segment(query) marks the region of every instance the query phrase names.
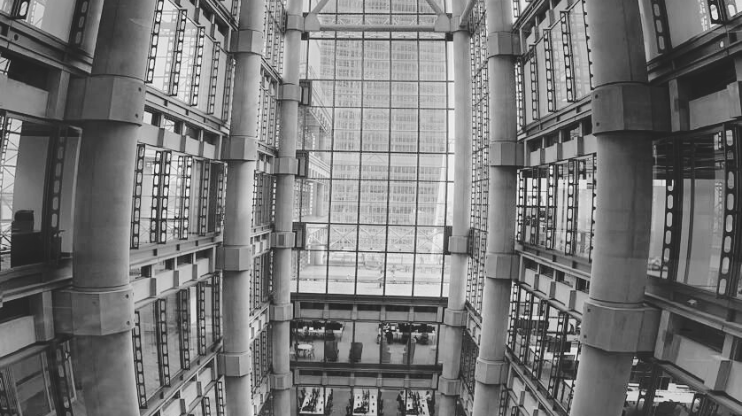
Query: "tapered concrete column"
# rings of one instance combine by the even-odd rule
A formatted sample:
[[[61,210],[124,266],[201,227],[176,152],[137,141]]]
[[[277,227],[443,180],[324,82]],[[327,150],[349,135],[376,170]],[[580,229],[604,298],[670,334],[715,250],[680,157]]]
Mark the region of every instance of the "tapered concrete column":
[[[251,239],[255,167],[257,162],[259,107],[257,102],[260,95],[262,54],[264,26],[264,0],[243,0],[240,8],[239,29],[232,46],[236,62],[233,103],[231,114],[230,136],[225,146],[225,158],[228,162],[227,190],[223,247],[220,252],[224,274],[223,298],[224,336],[224,350],[220,357],[220,370],[226,375],[226,406],[228,414],[251,416],[253,412],[251,381],[250,328],[250,306],[251,274],[253,263]]]
[[[515,215],[516,209],[516,176],[518,161],[516,149],[516,137],[517,131],[513,42],[512,25],[513,20],[511,0],[488,0],[486,4],[488,35],[489,104],[490,109],[489,182],[489,197],[486,272],[484,287],[482,313],[482,329],[479,354],[475,374],[476,383],[473,416],[485,416],[495,413],[499,406],[501,391],[507,380],[508,365],[505,359],[508,315],[510,297],[511,281],[517,274],[517,257],[514,252]]]
[[[86,81],[81,116],[83,131],[76,194],[76,209],[74,229],[74,271],[71,295],[73,333],[76,337],[86,409],[88,415],[139,415],[131,334],[134,320],[133,290],[129,282],[129,244],[137,135],[144,108],[144,77],[155,6],[151,0],[106,0],[100,15],[92,17],[100,20],[96,50],[90,77]]]
[[[454,155],[455,161],[452,235],[449,239],[449,249],[451,253],[451,265],[448,304],[444,315],[443,338],[446,342],[441,346],[441,359],[443,366],[438,388],[441,394],[440,415],[454,415],[461,388],[459,376],[463,328],[466,322],[465,301],[465,293],[468,259],[468,239],[470,227],[471,192],[471,154],[472,116],[470,34],[467,27],[454,32],[453,38],[455,101],[455,138]],[[461,16],[465,7],[465,2],[453,1],[453,16]]]
[[[650,133],[659,118],[657,109],[653,108],[647,72],[638,2],[631,0],[587,1],[588,34],[590,38],[595,90],[592,95],[593,133],[597,139],[597,203],[595,239],[589,298],[585,305],[581,335],[582,349],[571,413],[576,416],[621,415],[633,359],[643,318],[641,313],[645,286],[652,198],[652,153]],[[610,338],[609,333],[621,334]]]
[[[294,181],[298,165],[296,157],[296,151],[299,132],[298,125],[298,107],[301,94],[299,83],[299,76],[301,41],[302,0],[288,0],[286,8],[287,18],[287,27],[284,40],[284,55],[283,82],[281,86],[281,126],[279,156],[277,163],[276,208],[274,228],[274,272],[273,276],[274,290],[273,303],[271,307],[271,318],[273,334],[273,374],[271,374],[271,385],[274,401],[274,414],[279,415],[292,415],[295,411],[291,405],[292,374],[290,370],[290,322],[293,316],[290,294],[290,287],[292,268],[292,249],[294,245],[294,234],[292,230],[294,197]]]

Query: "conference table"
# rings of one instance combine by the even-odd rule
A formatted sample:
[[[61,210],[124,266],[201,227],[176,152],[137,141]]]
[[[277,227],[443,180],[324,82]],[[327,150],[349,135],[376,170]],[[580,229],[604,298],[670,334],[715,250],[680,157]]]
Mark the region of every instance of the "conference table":
[[[378,416],[378,389],[371,388],[369,389],[354,389],[353,411],[352,416]],[[368,401],[368,407],[365,413],[358,411],[361,407],[363,403],[364,392],[369,392]]]

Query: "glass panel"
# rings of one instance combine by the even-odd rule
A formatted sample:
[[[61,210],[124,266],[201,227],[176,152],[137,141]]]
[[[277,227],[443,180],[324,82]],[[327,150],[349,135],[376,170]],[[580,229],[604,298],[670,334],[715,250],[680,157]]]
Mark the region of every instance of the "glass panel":
[[[694,0],[674,0],[666,2],[665,6],[667,14],[667,18],[672,45],[676,47],[699,34],[711,29],[714,25],[711,24],[712,15],[707,2]],[[714,13],[718,17],[718,10]]]
[[[397,364],[405,365],[409,364],[409,354],[411,341],[411,337],[410,333],[411,325],[404,322],[387,322],[379,325],[381,335],[381,360],[382,364]]]
[[[556,199],[556,215],[555,222],[554,245],[554,249],[563,252],[566,248],[568,213],[568,168],[566,164],[560,164],[555,166],[556,172],[556,187],[555,191]]]
[[[572,45],[573,61],[573,67],[575,78],[575,98],[578,99],[583,97],[590,93],[591,89],[590,72],[590,66],[588,54],[588,47],[584,11],[584,0],[576,2],[569,12],[570,40]]]
[[[355,327],[355,331],[349,354],[349,360],[351,363],[380,364],[380,343],[382,339],[381,334],[380,324],[372,322],[356,322]]]
[[[688,177],[693,183],[684,195],[684,199],[692,200],[691,210],[683,212],[693,219],[689,234],[688,260],[685,271],[679,270],[680,282],[705,290],[716,291],[720,263],[721,243],[725,225],[724,211],[725,172],[722,152],[715,152],[713,138],[709,136],[690,143],[684,143],[683,149],[684,161],[691,162],[684,166],[684,182]]]
[[[177,297],[176,293],[166,297],[166,328],[167,346],[169,361],[170,375],[173,376],[181,371],[181,355],[180,332],[180,323],[179,318]]]
[[[10,118],[4,119],[0,116],[0,135],[4,152],[2,163],[2,175],[0,175],[0,243],[0,270],[6,270],[15,267],[44,262],[42,238],[44,200],[47,171],[47,161],[51,139],[55,129],[47,126]],[[71,196],[72,189],[67,185],[67,190]]]
[[[385,257],[383,253],[366,253],[362,252],[358,254],[357,281],[357,293],[364,295],[381,295],[383,292],[384,278],[384,273],[386,261]]]
[[[443,268],[444,256],[441,254],[417,254],[415,257],[415,279],[414,296],[436,297],[441,296],[441,278],[444,272]]]
[[[299,292],[308,293],[324,293],[326,289],[327,269],[328,252],[325,247],[319,246],[317,248],[309,247],[309,250],[300,252],[299,263]]]
[[[592,244],[592,229],[593,195],[594,191],[593,186],[594,165],[593,158],[578,161],[578,178],[576,190],[577,206],[577,230],[575,244],[575,255],[586,258],[590,257],[590,251]]]
[[[67,41],[69,36],[77,0],[31,0],[26,20],[30,24],[62,40]]]
[[[11,398],[11,405],[17,406],[18,413],[27,416],[44,416],[49,414],[55,410],[55,406],[46,355],[42,353],[24,359],[9,366],[9,374],[4,371],[0,372],[0,377],[6,378],[6,382],[16,388],[10,393],[16,397]],[[8,374],[12,376],[12,379],[7,379]],[[11,409],[11,414],[15,414]]]
[[[155,303],[151,303],[143,308],[138,309],[140,320],[140,326],[142,345],[142,355],[143,359],[146,393],[146,397],[149,398],[160,388],[161,384],[159,365],[160,365],[159,352],[156,333],[157,329],[155,310]]]
[[[353,326],[353,322],[337,321],[329,321],[325,323],[324,334],[324,341],[321,345],[323,349],[323,355],[326,362],[340,362],[347,363],[350,359],[350,350],[352,342]]]
[[[153,87],[165,93],[169,93],[170,75],[172,68],[174,56],[179,9],[169,0],[165,0],[163,6],[162,16],[157,44],[157,52],[155,58],[154,76],[152,83]],[[221,68],[225,68],[220,61],[220,78],[223,78]],[[217,96],[220,90],[218,88]]]
[[[179,81],[179,88],[177,93],[177,97],[184,102],[190,105],[193,85],[193,74],[195,70],[196,60],[196,51],[198,44],[198,28],[194,22],[190,19],[186,19],[186,24],[184,34],[183,47],[180,76]],[[206,60],[203,62],[210,62],[210,60]]]
[[[410,365],[435,365],[436,361],[437,345],[438,325],[422,324],[416,323],[411,326],[411,342],[409,346],[410,352]]]
[[[385,287],[385,294],[388,296],[412,296],[412,278],[414,263],[414,255],[410,254],[387,253],[387,257]]]

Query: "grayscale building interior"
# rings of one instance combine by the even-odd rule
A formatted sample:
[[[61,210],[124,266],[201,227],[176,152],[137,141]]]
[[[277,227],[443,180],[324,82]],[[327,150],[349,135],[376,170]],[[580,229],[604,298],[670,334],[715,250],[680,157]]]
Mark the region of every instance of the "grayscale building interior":
[[[742,206],[742,0],[0,0],[0,416],[742,416]]]

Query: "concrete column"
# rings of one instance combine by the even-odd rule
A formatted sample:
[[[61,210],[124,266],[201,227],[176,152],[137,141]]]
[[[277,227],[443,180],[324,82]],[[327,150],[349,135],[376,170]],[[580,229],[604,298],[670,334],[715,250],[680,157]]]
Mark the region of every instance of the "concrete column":
[[[252,360],[250,351],[251,339],[249,322],[251,311],[249,303],[253,263],[251,237],[255,169],[258,157],[258,134],[259,108],[258,99],[260,95],[262,55],[264,24],[264,0],[243,0],[240,9],[238,34],[231,45],[236,62],[235,71],[233,103],[231,113],[230,137],[225,144],[224,159],[228,160],[228,168],[224,236],[222,251],[224,278],[223,294],[224,344],[220,369],[225,374],[226,388],[226,406],[228,415],[253,415],[251,380]]]
[[[301,41],[302,0],[288,0],[286,7],[287,21],[287,28],[284,39],[284,54],[283,81],[281,87],[281,125],[276,196],[274,232],[274,269],[273,279],[274,287],[273,305],[271,305],[271,319],[273,331],[273,374],[271,374],[271,385],[274,401],[274,414],[279,415],[292,415],[294,410],[291,404],[292,373],[290,371],[290,324],[293,314],[290,296],[290,286],[292,270],[292,248],[294,244],[293,222],[294,184],[297,167],[296,151],[299,132],[298,106],[301,95],[299,76]]]
[[[468,258],[467,250],[470,225],[471,195],[471,161],[472,155],[471,142],[472,128],[471,124],[472,114],[470,36],[468,29],[459,29],[453,34],[455,113],[455,138],[454,155],[455,161],[452,235],[449,240],[451,264],[448,303],[442,328],[443,337],[446,341],[441,347],[440,351],[443,364],[442,374],[439,379],[440,405],[440,415],[454,415],[461,388],[459,377],[463,327],[466,321],[465,299]],[[454,16],[460,16],[464,12],[465,2],[453,1],[454,22],[459,21]]]
[[[517,131],[514,59],[515,54],[512,27],[512,0],[487,0],[488,53],[490,130],[489,145],[489,197],[486,272],[483,294],[481,342],[475,373],[476,383],[473,416],[486,416],[499,407],[501,391],[506,384],[508,368],[505,356],[511,281],[517,274],[518,259],[514,251],[515,216],[516,208],[516,178],[518,161],[516,137]]]
[[[144,80],[155,4],[149,0],[106,0],[99,15],[91,18],[101,20],[91,74],[86,83],[82,108],[82,135],[76,194],[76,208],[74,228],[74,272],[71,296],[73,319],[72,326],[76,341],[87,414],[139,416],[131,334],[134,310],[132,287],[129,283],[129,241],[137,135],[144,107]]]
[[[641,309],[644,296],[651,215],[652,152],[650,135],[657,111],[653,108],[647,74],[645,54],[642,47],[643,41],[638,3],[632,0],[595,1],[587,1],[588,35],[590,39],[595,89],[592,94],[593,132],[597,140],[597,216],[589,298],[585,305],[581,335],[583,344],[571,414],[575,416],[601,415],[612,416],[621,415],[634,354],[639,336],[635,323],[641,320]],[[600,331],[602,327],[622,336],[611,337]]]

